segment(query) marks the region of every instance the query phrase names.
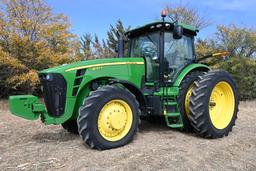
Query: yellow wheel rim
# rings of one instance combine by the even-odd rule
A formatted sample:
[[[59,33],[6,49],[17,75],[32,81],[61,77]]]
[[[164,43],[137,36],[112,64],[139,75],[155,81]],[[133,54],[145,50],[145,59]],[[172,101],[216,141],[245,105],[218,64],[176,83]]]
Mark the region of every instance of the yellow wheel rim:
[[[217,84],[212,91],[210,98],[209,105],[209,112],[211,121],[215,128],[219,129],[223,129],[227,127],[231,121],[234,113],[235,101],[235,97],[232,89],[229,83],[222,81]]]
[[[98,129],[100,133],[103,138],[109,141],[118,141],[125,137],[128,133],[131,128],[132,124],[133,114],[132,116],[132,111],[130,107],[125,101],[121,100],[112,100],[103,106],[103,107],[100,112],[98,119]]]
[[[188,116],[190,112],[189,108],[190,98],[192,94],[192,90],[194,86],[193,83],[189,88],[186,94],[185,99],[185,112],[187,116]]]

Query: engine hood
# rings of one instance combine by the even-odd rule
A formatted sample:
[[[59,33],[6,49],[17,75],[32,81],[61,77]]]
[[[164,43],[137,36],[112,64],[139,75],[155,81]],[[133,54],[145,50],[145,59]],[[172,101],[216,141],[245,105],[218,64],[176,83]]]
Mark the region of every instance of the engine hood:
[[[90,69],[99,67],[110,66],[118,65],[137,64],[144,64],[144,60],[141,58],[105,58],[103,59],[99,59],[84,61],[77,62],[69,64],[63,64],[63,65],[47,69],[40,71],[40,73],[64,73],[74,71],[81,69],[85,69],[90,68]]]
[[[52,78],[57,75],[64,78],[67,84],[67,97],[71,97],[74,98],[79,92],[83,90],[83,87],[85,87],[92,81],[98,79],[115,79],[124,80],[130,82],[134,84],[138,87],[140,87],[142,78],[145,74],[145,67],[143,58],[108,58],[104,59],[100,59],[84,61],[74,63],[51,68],[44,70],[39,73],[41,80],[48,79]],[[53,80],[57,83],[51,85],[57,85],[58,80]]]

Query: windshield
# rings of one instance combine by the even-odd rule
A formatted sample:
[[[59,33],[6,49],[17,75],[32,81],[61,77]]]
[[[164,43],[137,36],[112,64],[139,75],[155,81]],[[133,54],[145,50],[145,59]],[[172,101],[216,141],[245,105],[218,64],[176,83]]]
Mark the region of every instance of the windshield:
[[[156,57],[158,56],[159,38],[159,32],[155,32],[153,33],[149,33],[145,35],[138,37],[132,39],[131,56],[136,57]]]
[[[152,32],[132,39],[131,42],[131,48],[130,55],[133,57],[142,57],[145,59],[146,63],[146,77],[147,81],[151,81],[158,80],[159,78],[159,53],[159,40],[160,32]]]

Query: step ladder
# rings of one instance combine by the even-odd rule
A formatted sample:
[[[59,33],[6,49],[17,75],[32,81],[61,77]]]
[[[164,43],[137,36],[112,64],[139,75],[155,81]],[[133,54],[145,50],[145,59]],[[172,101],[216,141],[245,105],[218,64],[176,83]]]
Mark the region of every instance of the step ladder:
[[[175,96],[167,96],[169,97],[164,97],[163,102],[164,115],[165,119],[166,122],[168,127],[175,128],[183,128],[183,123],[181,113],[180,114],[179,109],[177,101],[177,97]],[[173,107],[174,109],[174,111],[169,111],[170,107]]]

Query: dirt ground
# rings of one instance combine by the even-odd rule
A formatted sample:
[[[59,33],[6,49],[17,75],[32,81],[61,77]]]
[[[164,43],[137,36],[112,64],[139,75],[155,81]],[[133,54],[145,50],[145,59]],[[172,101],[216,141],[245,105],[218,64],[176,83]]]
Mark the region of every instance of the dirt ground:
[[[229,136],[222,139],[210,140],[199,138],[192,134],[188,134],[170,129],[160,124],[151,124],[145,121],[141,124],[139,132],[133,142],[123,147],[115,149],[103,151],[99,151],[90,149],[83,144],[79,136],[69,134],[59,126],[45,126],[39,121],[27,121],[11,115],[8,111],[5,102],[1,101],[0,104],[0,170],[77,170],[252,170],[256,170],[256,101],[252,102],[241,102],[239,116],[237,123],[232,132]]]

